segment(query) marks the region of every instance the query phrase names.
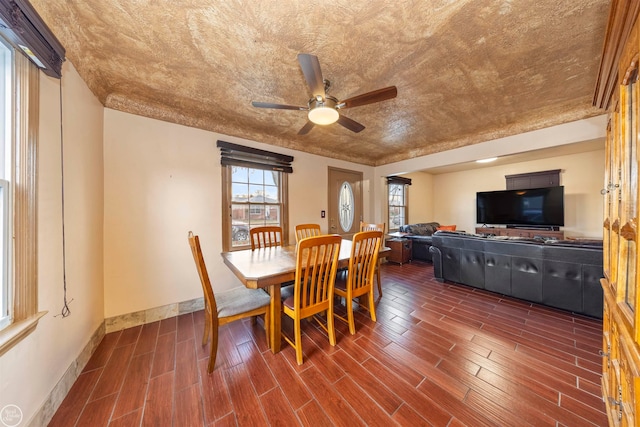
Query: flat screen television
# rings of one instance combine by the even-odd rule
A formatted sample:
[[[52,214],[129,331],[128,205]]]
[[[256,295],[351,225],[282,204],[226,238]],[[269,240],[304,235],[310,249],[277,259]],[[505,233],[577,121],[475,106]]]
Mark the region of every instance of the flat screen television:
[[[477,206],[477,223],[484,224],[530,227],[537,227],[542,228],[564,226],[564,186],[559,186],[541,188],[482,192],[477,192],[476,202]]]

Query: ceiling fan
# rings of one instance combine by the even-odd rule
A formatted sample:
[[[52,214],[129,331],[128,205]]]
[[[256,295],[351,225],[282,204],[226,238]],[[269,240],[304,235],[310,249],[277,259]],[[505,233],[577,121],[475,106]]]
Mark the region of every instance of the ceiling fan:
[[[365,126],[345,116],[339,114],[337,110],[366,105],[397,97],[397,88],[393,86],[358,95],[341,101],[327,93],[331,85],[329,81],[323,78],[318,58],[314,55],[301,53],[297,55],[300,66],[313,95],[308,102],[307,107],[253,101],[252,106],[260,108],[266,108],[308,111],[308,122],[299,130],[298,135],[305,135],[316,125],[328,125],[336,122],[346,128],[357,133],[363,130]]]

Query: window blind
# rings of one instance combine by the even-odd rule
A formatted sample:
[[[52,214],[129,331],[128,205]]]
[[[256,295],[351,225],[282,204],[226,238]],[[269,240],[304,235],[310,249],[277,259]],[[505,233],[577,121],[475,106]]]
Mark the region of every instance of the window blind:
[[[55,78],[61,78],[61,72],[62,64],[65,58],[65,49],[27,0],[0,0],[0,32],[17,50],[21,51],[46,74]]]
[[[396,184],[411,185],[412,182],[411,179],[397,176],[391,176],[387,177],[387,184]]]
[[[292,174],[293,170],[291,164],[295,158],[291,156],[253,148],[218,140],[216,145],[221,151],[221,165],[228,165],[241,166],[258,169],[279,171]]]

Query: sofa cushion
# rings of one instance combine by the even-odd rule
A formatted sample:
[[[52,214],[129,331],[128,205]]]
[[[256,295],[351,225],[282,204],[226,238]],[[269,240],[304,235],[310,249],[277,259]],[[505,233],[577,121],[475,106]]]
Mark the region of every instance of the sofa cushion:
[[[455,225],[441,225],[437,227],[438,232],[439,231],[443,230],[446,231],[455,231],[457,226]]]
[[[433,234],[437,229],[440,223],[434,222],[424,223],[409,224],[401,226],[399,230],[400,232],[407,233],[414,235],[424,235],[429,236]]]

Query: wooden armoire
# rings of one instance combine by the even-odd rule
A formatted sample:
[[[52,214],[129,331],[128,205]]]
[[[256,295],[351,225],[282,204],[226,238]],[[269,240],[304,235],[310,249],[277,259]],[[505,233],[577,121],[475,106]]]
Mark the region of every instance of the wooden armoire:
[[[605,178],[602,192],[604,197],[603,252],[604,277],[601,282],[604,294],[603,333],[603,367],[602,390],[610,425],[617,426],[640,426],[640,292],[639,285],[640,257],[638,228],[639,198],[640,189],[638,172],[640,131],[640,84],[638,80],[640,52],[640,23],[638,19],[640,0],[612,0],[598,79],[594,96],[594,105],[607,110],[609,114],[607,129]]]

